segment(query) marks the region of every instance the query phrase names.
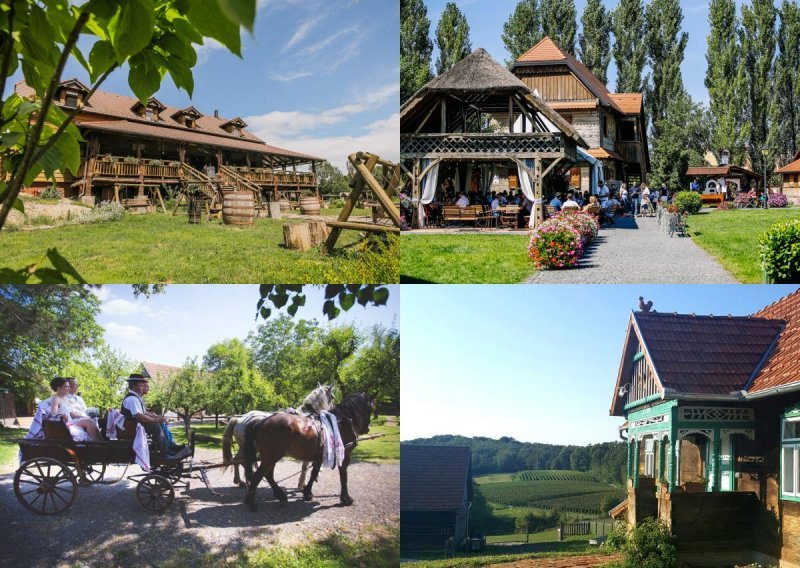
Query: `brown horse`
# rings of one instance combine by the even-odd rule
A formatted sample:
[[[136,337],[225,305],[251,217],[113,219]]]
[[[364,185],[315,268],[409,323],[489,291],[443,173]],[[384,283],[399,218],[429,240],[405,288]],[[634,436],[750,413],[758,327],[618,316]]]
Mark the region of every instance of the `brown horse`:
[[[245,474],[247,482],[247,494],[245,501],[252,510],[256,511],[255,492],[262,478],[266,478],[278,500],[287,502],[287,494],[275,482],[274,469],[277,462],[285,456],[314,463],[308,483],[303,489],[303,497],[307,502],[313,498],[312,488],[322,464],[323,446],[319,427],[313,419],[295,414],[277,413],[268,417],[252,422],[246,427],[244,448],[245,458]],[[352,451],[356,444],[358,436],[368,433],[372,413],[375,409],[375,399],[364,393],[358,393],[347,396],[340,404],[333,407],[330,413],[335,416],[345,450],[344,459],[339,466],[341,487],[340,502],[346,506],[354,503],[347,490],[347,469]],[[261,456],[261,465],[253,473],[253,464],[256,460],[256,452]]]

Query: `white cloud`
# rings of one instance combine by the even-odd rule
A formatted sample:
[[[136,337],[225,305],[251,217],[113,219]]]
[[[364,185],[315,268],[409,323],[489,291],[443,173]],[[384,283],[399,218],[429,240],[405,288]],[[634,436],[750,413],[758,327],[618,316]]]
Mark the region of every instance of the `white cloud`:
[[[113,336],[118,337],[124,340],[135,341],[143,341],[149,337],[144,330],[138,326],[125,324],[121,324],[116,322],[110,322],[105,325],[106,333]]]
[[[365,127],[365,133],[357,135],[287,137],[271,136],[267,139],[268,143],[290,148],[297,151],[324,158],[342,170],[346,172],[347,156],[352,153],[360,151],[367,151],[378,155],[385,159],[395,162],[399,160],[399,142],[400,120],[399,113],[394,113],[390,117],[376,121]]]
[[[224,45],[218,41],[212,38],[204,38],[204,42],[203,45],[197,45],[195,48],[197,55],[197,65],[201,65],[207,61],[213,51],[227,49]]]
[[[315,26],[321,21],[322,17],[321,14],[314,18],[306,20],[301,24],[287,43],[283,48],[282,51],[283,53],[302,41]]]
[[[249,116],[244,119],[255,134],[268,142],[278,136],[288,136],[311,130],[317,130],[321,127],[334,125],[345,121],[348,117],[367,111],[388,101],[399,94],[399,82],[391,82],[366,93],[356,98],[353,102],[318,112],[286,111],[275,111],[260,115]]]
[[[105,302],[111,298],[112,294],[111,290],[107,287],[102,286],[97,288],[91,288],[92,293],[99,299],[101,303]]]
[[[277,72],[273,71],[271,74],[271,78],[278,81],[283,82],[290,82],[297,79],[306,77],[314,75],[309,71],[301,71],[291,72],[282,75]]]
[[[340,30],[324,39],[299,51],[299,55],[305,57],[310,57],[314,56],[343,36],[354,33],[358,31],[358,26],[354,25]]]
[[[102,309],[103,313],[113,316],[127,316],[147,312],[150,308],[137,302],[121,299],[112,299],[103,303]]]

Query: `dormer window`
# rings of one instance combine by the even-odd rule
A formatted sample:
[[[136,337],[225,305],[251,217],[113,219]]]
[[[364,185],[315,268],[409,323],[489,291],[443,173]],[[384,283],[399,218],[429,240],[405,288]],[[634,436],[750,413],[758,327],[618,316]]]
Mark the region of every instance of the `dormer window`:
[[[191,106],[173,113],[172,117],[176,122],[188,128],[197,128],[197,120],[203,116],[198,110]]]
[[[242,131],[247,125],[241,118],[237,117],[222,124],[221,128],[227,132],[236,136],[242,136]]]
[[[145,104],[138,102],[131,109],[135,114],[144,119],[151,122],[157,122],[160,120],[159,115],[167,107],[164,105],[154,97],[150,97]]]
[[[155,110],[151,107],[147,107],[145,112],[147,120],[153,122],[157,120],[157,114]]]
[[[90,90],[82,83],[76,79],[72,79],[61,83],[56,94],[56,101],[68,108],[75,109],[86,104],[85,99]]]

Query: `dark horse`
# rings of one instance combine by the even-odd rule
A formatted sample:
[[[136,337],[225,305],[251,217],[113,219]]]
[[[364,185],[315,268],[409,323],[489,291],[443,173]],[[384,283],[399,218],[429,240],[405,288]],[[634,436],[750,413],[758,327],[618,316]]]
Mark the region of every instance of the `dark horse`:
[[[303,489],[303,497],[307,502],[313,498],[312,488],[321,467],[323,456],[320,429],[312,418],[300,415],[284,413],[277,413],[268,417],[249,423],[245,431],[245,472],[247,484],[247,494],[245,501],[254,512],[256,508],[255,495],[258,484],[264,476],[272,488],[275,499],[286,502],[287,496],[274,480],[274,469],[277,462],[285,456],[314,463],[308,483]],[[354,503],[347,490],[347,469],[352,451],[356,444],[358,436],[368,433],[372,413],[375,409],[375,399],[362,392],[350,395],[330,411],[336,418],[342,441],[345,446],[344,459],[339,468],[341,487],[340,502],[346,506]],[[253,464],[256,460],[256,451],[261,457],[261,465],[253,473]]]

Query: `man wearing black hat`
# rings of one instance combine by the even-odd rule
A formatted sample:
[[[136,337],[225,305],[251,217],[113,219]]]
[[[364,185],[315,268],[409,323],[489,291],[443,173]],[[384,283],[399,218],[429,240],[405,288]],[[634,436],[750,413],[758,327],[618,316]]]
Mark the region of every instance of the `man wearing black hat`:
[[[167,441],[161,425],[166,423],[166,418],[146,410],[143,397],[149,390],[149,380],[141,374],[131,374],[128,380],[129,391],[123,399],[120,412],[124,415],[126,419],[133,420],[141,424],[145,430],[152,438],[160,455],[167,457],[174,457],[167,451]]]

